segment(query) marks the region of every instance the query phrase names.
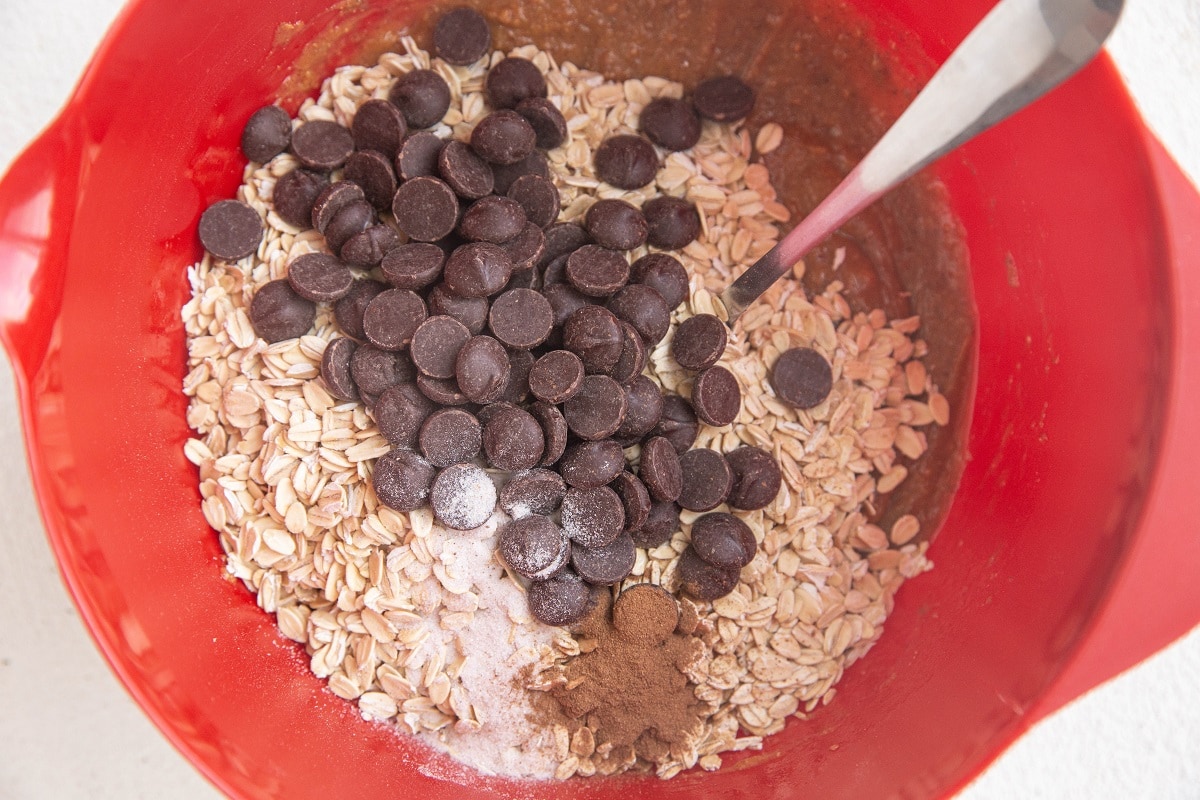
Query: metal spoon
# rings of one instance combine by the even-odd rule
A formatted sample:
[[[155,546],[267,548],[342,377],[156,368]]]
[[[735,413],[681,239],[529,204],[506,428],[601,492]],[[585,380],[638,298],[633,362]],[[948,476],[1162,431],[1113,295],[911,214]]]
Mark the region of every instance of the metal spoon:
[[[807,253],[849,219],[911,175],[1033,101],[1075,73],[1096,55],[1117,22],[1124,0],[1001,0],[961,43],[894,124],[841,183],[805,219],[725,290],[721,297],[731,326],[741,313]]]

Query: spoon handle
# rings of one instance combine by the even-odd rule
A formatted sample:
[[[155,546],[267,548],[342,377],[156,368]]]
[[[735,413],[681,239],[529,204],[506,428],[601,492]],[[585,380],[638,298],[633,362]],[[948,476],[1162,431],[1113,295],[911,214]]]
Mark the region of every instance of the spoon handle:
[[[849,219],[911,175],[1033,101],[1069,77],[1094,57],[1112,30],[1123,7],[1123,0],[1001,0],[962,42],[903,113],[866,156],[828,196],[780,242],[739,277],[722,294],[730,326],[742,312],[808,252]]]

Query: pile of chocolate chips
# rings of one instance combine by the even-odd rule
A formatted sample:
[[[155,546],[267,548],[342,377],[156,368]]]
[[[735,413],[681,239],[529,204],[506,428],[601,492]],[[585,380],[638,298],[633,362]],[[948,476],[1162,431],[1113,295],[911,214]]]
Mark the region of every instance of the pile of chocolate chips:
[[[759,509],[772,502],[780,487],[780,470],[767,452],[748,446],[727,454],[692,448],[700,420],[717,427],[732,423],[740,410],[740,389],[734,376],[716,363],[726,348],[726,326],[711,314],[691,317],[677,331],[672,352],[680,365],[696,372],[692,401],[663,393],[644,371],[648,352],[668,333],[670,312],[688,296],[688,275],[678,259],[656,251],[630,264],[627,252],[645,244],[663,250],[683,248],[700,233],[696,207],[677,197],[657,196],[639,208],[618,199],[597,200],[580,224],[556,222],[561,203],[543,152],[564,143],[568,130],[539,70],[528,60],[507,57],[490,69],[483,87],[491,112],[478,123],[468,142],[446,141],[424,129],[440,123],[450,104],[450,88],[434,70],[417,70],[399,77],[387,100],[370,100],[359,108],[350,129],[322,120],[296,126],[279,107],[267,106],[250,117],[241,140],[246,157],[262,163],[289,148],[301,166],[279,178],[274,189],[274,209],[289,224],[321,231],[332,254],[304,254],[290,263],[288,276],[259,288],[249,314],[257,334],[270,343],[308,333],[319,303],[331,303],[343,337],[329,342],[320,375],[334,396],[364,403],[393,448],[374,465],[373,486],[381,503],[404,512],[429,504],[442,525],[464,531],[484,524],[498,503],[512,519],[500,533],[499,553],[511,569],[529,579],[531,612],[544,623],[562,625],[578,620],[591,604],[591,587],[619,583],[633,570],[636,547],[658,547],[678,529],[680,510]],[[730,592],[757,549],[749,528],[731,513],[712,513],[698,519],[679,569],[685,590],[708,601]],[[642,115],[642,132],[667,150],[691,147],[700,135],[698,114],[724,122],[742,118],[753,106],[753,92],[737,78],[723,77],[701,83],[691,101],[656,99]],[[214,256],[233,260],[254,253],[263,235],[257,214],[247,205],[227,199],[211,206],[200,219],[200,240]],[[609,137],[595,152],[596,173],[610,185],[633,190],[652,183],[660,163],[654,145],[638,135]],[[442,17],[433,33],[436,54],[455,64],[473,64],[491,48],[487,23],[477,12],[461,8]],[[480,462],[513,474],[499,495]],[[640,466],[634,472],[623,451],[640,444]]]

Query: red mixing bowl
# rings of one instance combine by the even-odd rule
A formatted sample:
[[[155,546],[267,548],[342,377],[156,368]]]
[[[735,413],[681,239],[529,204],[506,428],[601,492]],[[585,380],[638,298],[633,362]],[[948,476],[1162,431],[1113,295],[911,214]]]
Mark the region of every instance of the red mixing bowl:
[[[1200,423],[1200,199],[1141,124],[1110,64],[1104,57],[1051,96],[937,167],[967,234],[979,320],[978,380],[965,476],[932,554],[938,569],[904,587],[882,641],[840,684],[838,701],[714,774],[690,773],[668,782],[640,778],[531,785],[496,779],[459,783],[466,771],[358,715],[356,708],[330,694],[242,587],[221,581],[221,552],[199,509],[195,469],[185,461],[184,337],[178,314],[187,292],[183,268],[198,257],[195,222],[209,202],[231,193],[240,179],[239,128],[253,108],[272,100],[299,59],[316,76],[341,62],[338,48],[304,49],[313,37],[336,26],[348,37],[410,7],[368,0],[354,3],[139,0],[122,13],[63,113],[14,165],[0,186],[0,333],[17,370],[31,468],[45,525],[68,587],[110,665],[162,732],[218,787],[238,798],[501,797],[940,797],[960,788],[1035,720],[1182,634],[1200,618],[1199,495],[1192,480]],[[932,4],[915,0],[857,0],[854,7],[873,16],[881,46],[940,62],[987,10],[990,0]]]

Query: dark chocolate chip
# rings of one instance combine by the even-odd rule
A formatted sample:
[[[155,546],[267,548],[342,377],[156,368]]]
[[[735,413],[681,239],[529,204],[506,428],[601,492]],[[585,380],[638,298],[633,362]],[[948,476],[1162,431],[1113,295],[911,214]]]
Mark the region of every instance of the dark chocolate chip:
[[[535,360],[533,354],[526,350],[508,350],[510,368],[509,377],[502,395],[502,400],[514,404],[521,404],[529,397],[529,373]]]
[[[495,485],[483,469],[473,464],[460,463],[442,470],[434,480],[429,493],[430,503],[438,520],[447,527],[456,530],[472,530],[485,524],[494,512],[497,496]]]
[[[567,284],[566,273],[566,266],[571,254],[565,254],[550,262],[544,267],[541,273],[541,281],[543,289],[554,285]],[[587,302],[596,302],[590,300]]]
[[[474,335],[480,334],[485,328],[489,306],[487,298],[467,298],[458,296],[447,288],[445,284],[439,284],[430,291],[428,300],[431,313],[449,316],[459,321]]]
[[[250,321],[257,335],[269,343],[273,343],[302,336],[308,332],[316,316],[316,305],[296,293],[285,278],[266,283],[256,291],[250,306]]]
[[[669,441],[662,437],[652,437],[642,445],[638,475],[653,497],[660,501],[676,501],[682,490],[682,470],[680,464],[680,458]]]
[[[387,224],[375,224],[360,233],[354,235],[340,248],[340,255],[347,264],[366,269],[379,265],[385,255],[400,245],[400,236]]]
[[[482,427],[475,417],[466,411],[458,408],[443,408],[432,413],[424,420],[417,438],[422,453],[431,464],[438,467],[447,467],[453,464],[473,460],[482,449]]]
[[[538,266],[543,269],[551,262],[563,256],[568,255],[586,244],[590,243],[590,238],[586,230],[579,224],[567,222],[552,224],[546,231],[546,247]]]
[[[358,346],[353,355],[351,361],[351,373],[360,392],[372,395],[379,395],[392,386],[412,379],[412,368],[406,357],[401,353],[382,349],[370,344]]]
[[[547,84],[539,69],[529,60],[517,57],[509,57],[500,61],[490,69],[484,83],[485,100],[492,109],[511,109],[527,98],[548,96]]]
[[[615,250],[630,250],[646,243],[648,230],[647,220],[641,211],[630,203],[619,199],[608,198],[598,200],[589,208],[585,216],[585,226],[590,236],[597,245]]]
[[[621,473],[625,466],[624,454],[619,444],[610,439],[606,440],[578,442],[569,446],[559,462],[558,467],[563,479],[568,485],[578,488],[593,488],[609,484]]]
[[[636,548],[630,536],[626,534],[621,534],[609,544],[594,548],[584,547],[573,543],[571,547],[571,565],[584,580],[596,586],[606,586],[618,584],[632,572],[636,559]]]
[[[268,105],[259,109],[249,118],[243,130],[240,143],[243,154],[251,161],[265,163],[288,148],[291,138],[292,128],[291,119],[285,110],[275,105]]]
[[[594,441],[612,436],[623,422],[626,411],[626,398],[622,387],[613,379],[605,375],[588,375],[582,380],[580,390],[564,404],[563,412],[569,428],[579,438],[590,441]]]
[[[733,473],[723,455],[717,451],[705,448],[691,449],[678,458],[682,477],[682,487],[677,501],[682,508],[693,511],[708,511],[724,503],[728,497],[733,485]]]
[[[647,522],[652,506],[652,501],[648,490],[640,479],[627,470],[621,470],[610,485],[622,499],[625,515],[624,531],[628,532],[641,529]]]
[[[756,510],[765,507],[775,500],[781,487],[781,471],[771,454],[759,448],[751,446],[742,446],[725,455],[734,476],[734,483],[727,502],[731,507],[742,510]]]
[[[544,625],[565,626],[581,621],[597,604],[597,591],[570,570],[565,570],[551,579],[533,583],[528,590],[528,601],[531,614]]]
[[[381,270],[386,280],[397,288],[416,290],[422,289],[434,283],[440,279],[445,258],[444,252],[435,244],[419,242],[402,245],[388,252],[381,261]]]
[[[506,291],[493,301],[489,313],[489,327],[496,338],[509,347],[517,349],[528,350],[544,342],[552,329],[554,314],[551,306],[544,296],[534,290],[517,288]]]
[[[258,213],[248,205],[236,200],[221,200],[209,206],[201,215],[198,228],[200,241],[207,251],[216,257],[228,261],[235,261],[252,254],[256,251],[263,237],[263,223]]]
[[[445,379],[435,378],[419,373],[416,377],[416,385],[421,393],[434,402],[444,406],[462,406],[470,402],[466,395],[461,391],[455,379]]]
[[[543,287],[542,292],[552,307],[554,314],[554,324],[556,328],[564,325],[572,313],[581,308],[591,304],[588,298],[578,292],[567,284],[562,282]]]
[[[400,76],[390,91],[388,100],[399,108],[403,115],[409,128],[414,130],[431,127],[441,121],[448,110],[451,98],[451,92],[444,79],[432,70],[423,69],[413,71]]]
[[[434,177],[424,176],[411,179],[400,185],[393,199],[392,209],[399,229],[413,240],[424,242],[433,242],[443,238],[453,231],[458,221],[459,207],[455,193],[447,183]]]
[[[465,7],[459,7],[446,12],[438,20],[433,31],[433,47],[434,53],[448,63],[460,66],[466,66],[474,63],[488,53],[491,47],[491,35],[487,21],[478,11]]]
[[[696,87],[693,96],[693,103],[698,113],[703,117],[720,122],[734,122],[747,117],[753,109],[755,98],[754,90],[738,77],[730,75],[710,78],[703,81]]]
[[[450,141],[441,149],[438,159],[438,172],[458,196],[470,200],[478,199],[492,193],[494,186],[494,176],[491,166],[474,152],[464,142]]]
[[[276,212],[286,222],[303,230],[312,226],[312,215],[314,202],[330,181],[325,175],[302,169],[295,169],[280,177],[275,184],[272,199]]]
[[[563,499],[561,509],[561,524],[568,537],[574,542],[584,547],[595,548],[604,546],[612,542],[621,534],[624,523],[624,514],[622,502],[614,490],[606,486],[590,488],[568,488]]]
[[[619,360],[623,345],[623,332],[618,319],[608,310],[600,306],[586,305],[572,312],[565,322],[563,328],[563,346],[578,355],[583,362],[586,371],[590,373],[603,373],[611,370]]]
[[[544,154],[535,150],[519,162],[509,165],[492,165],[494,185],[493,191],[497,194],[506,194],[516,180],[521,177],[528,175],[538,176],[549,180],[551,175],[548,160]]]
[[[753,559],[757,549],[757,544],[750,528],[739,518],[731,514],[721,512],[707,514],[697,519],[693,524],[691,530],[691,546],[703,560],[714,566],[726,569],[740,569],[748,565]]]
[[[541,356],[534,364],[529,375],[530,389],[534,396],[548,403],[559,404],[566,402],[579,391],[585,374],[583,363],[576,354],[565,350],[556,350]]]
[[[512,263],[507,253],[495,244],[483,242],[474,242],[458,246],[448,257],[443,272],[443,280],[446,287],[458,296],[468,298],[485,298],[502,290],[512,275]]]
[[[450,379],[456,376],[457,355],[470,339],[472,334],[462,323],[452,317],[444,315],[433,315],[424,320],[415,331],[410,346],[410,356],[415,366],[422,373],[439,379]]]
[[[312,223],[306,223],[305,228],[310,224],[323,234],[334,217],[343,208],[354,203],[366,203],[366,197],[362,188],[359,184],[346,180],[331,183],[324,187],[313,202],[310,218]]]
[[[700,235],[701,225],[698,212],[694,204],[684,199],[668,196],[659,196],[651,199],[644,204],[642,210],[648,225],[647,242],[652,246],[664,249],[678,250],[684,248]]]
[[[727,595],[735,589],[740,579],[740,569],[726,569],[714,566],[703,560],[692,547],[688,547],[681,556],[677,567],[682,589],[688,594],[701,601],[712,601]]]
[[[803,409],[812,408],[824,402],[831,392],[833,379],[831,366],[827,360],[812,348],[797,347],[789,350],[780,355],[771,371],[770,382],[780,400],[792,406]]]
[[[616,364],[608,374],[624,387],[641,374],[647,363],[647,349],[645,343],[634,327],[627,322],[621,320],[622,334],[622,353]]]
[[[715,366],[702,371],[695,379],[693,386],[692,400],[693,406],[699,419],[708,424],[717,427],[728,425],[735,421],[741,409],[741,391],[736,378],[726,368]]]
[[[394,161],[395,170],[400,180],[410,180],[414,178],[427,176],[434,177],[438,176],[438,158],[446,142],[431,131],[418,131],[406,137],[401,144]]]
[[[585,245],[568,256],[566,267],[566,275],[568,282],[583,294],[594,297],[608,297],[627,283],[630,272],[629,263],[623,253],[596,245]]]
[[[642,284],[630,284],[617,291],[608,302],[607,307],[619,318],[632,325],[647,346],[653,347],[666,335],[670,324],[670,310],[659,292],[652,287]]]
[[[617,439],[627,446],[638,442],[654,428],[662,416],[663,404],[663,395],[657,384],[651,379],[640,374],[626,386],[627,408],[626,417],[616,435]]]
[[[354,282],[354,277],[349,267],[333,256],[324,253],[312,252],[301,255],[292,261],[288,268],[287,280],[294,291],[303,298],[315,302],[333,302],[345,296],[350,290]]]
[[[497,548],[501,558],[513,571],[533,581],[543,581],[551,578],[563,570],[570,558],[570,544],[564,532],[548,516],[532,514],[507,522],[499,532]]]
[[[481,241],[502,244],[511,240],[521,233],[526,224],[525,214],[519,203],[506,197],[488,196],[475,201],[466,209],[458,226],[458,232],[465,240],[477,242]]]
[[[547,467],[559,461],[564,454],[568,439],[568,428],[564,417],[557,407],[543,401],[539,401],[532,404],[529,410],[538,421],[542,429],[545,440],[545,449],[539,466]]]
[[[651,435],[664,437],[671,443],[677,454],[681,455],[689,449],[695,441],[699,430],[698,419],[694,409],[688,400],[678,395],[668,394],[663,397],[662,412],[659,421],[651,431]]]
[[[300,124],[294,131],[291,138],[290,149],[302,166],[313,170],[327,172],[342,166],[354,151],[354,143],[351,131],[336,122],[327,120],[313,120]]]
[[[435,408],[434,403],[423,395],[413,383],[403,383],[388,387],[378,397],[372,410],[372,414],[380,431],[392,446],[411,449],[416,446],[421,426]]]
[[[458,387],[470,401],[483,404],[499,400],[505,388],[511,369],[507,353],[502,345],[490,336],[473,336],[460,350],[456,359],[456,376]]]
[[[382,99],[373,99],[365,102],[357,108],[351,127],[355,147],[360,151],[370,150],[380,152],[390,160],[394,160],[407,133],[407,124],[402,113],[394,104]]]
[[[516,107],[516,111],[526,119],[536,132],[536,147],[547,150],[558,147],[564,143],[568,136],[567,124],[560,110],[549,100],[544,97],[532,97],[521,101]]]
[[[643,108],[639,121],[639,128],[651,141],[670,151],[682,151],[693,147],[699,140],[702,128],[700,120],[691,104],[680,99],[663,97],[654,99]]]
[[[354,236],[364,231],[378,221],[375,211],[371,205],[365,202],[354,202],[341,207],[334,215],[326,227],[324,234],[328,245],[335,253],[339,253],[344,244]]]
[[[377,295],[368,305],[364,313],[363,328],[367,338],[374,346],[387,350],[402,350],[408,346],[416,330],[427,317],[427,309],[421,297],[410,290],[391,289]]]
[[[631,265],[631,282],[648,286],[658,291],[670,309],[676,309],[689,295],[689,281],[687,271],[677,259],[667,253],[652,253],[640,258]]]
[[[624,134],[608,138],[598,147],[594,155],[594,163],[597,176],[603,181],[615,187],[628,190],[638,189],[651,184],[654,180],[659,166],[657,154],[652,144],[647,140],[639,136]]]
[[[512,407],[502,409],[488,419],[483,432],[483,444],[487,461],[495,468],[512,471],[530,469],[538,465],[543,456],[545,448],[545,438],[541,425],[533,415],[519,408]]]
[[[521,114],[509,109],[500,109],[487,115],[477,123],[470,136],[470,145],[479,156],[490,163],[502,165],[511,165],[521,161],[534,151],[536,135],[532,126]]]
[[[557,473],[548,469],[536,468],[519,473],[509,480],[500,493],[500,507],[511,517],[518,519],[532,514],[539,515],[549,515],[558,510],[566,490],[566,486],[561,476]]]
[[[430,489],[435,477],[435,470],[429,463],[414,453],[402,450],[393,450],[378,458],[372,471],[372,484],[379,500],[386,506],[402,512],[413,511],[422,506],[430,495]]]
[[[557,219],[560,209],[560,196],[557,188],[552,181],[537,175],[525,175],[516,179],[507,190],[507,196],[519,203],[525,214],[527,221],[542,229],[548,227]]]
[[[342,331],[352,337],[361,340],[366,338],[362,323],[365,309],[376,296],[388,288],[383,282],[367,279],[356,279],[349,292],[334,305],[335,318]]]
[[[513,275],[510,279],[509,288],[531,288],[534,275],[534,268],[544,249],[545,238],[541,229],[531,223],[527,222],[517,236],[503,244],[502,247],[509,256],[513,264]],[[518,273],[523,274],[526,285],[522,286],[515,285],[511,282],[518,279]]]
[[[340,337],[329,342],[323,352],[320,370],[321,377],[330,393],[337,399],[348,401],[358,400],[359,395],[350,370],[351,359],[357,347],[357,343],[350,338]]]
[[[678,328],[671,344],[672,354],[678,364],[686,369],[698,371],[705,370],[715,365],[725,351],[727,340],[727,327],[717,316],[709,314],[699,314],[684,321]]]
[[[651,505],[647,518],[640,528],[631,532],[631,536],[637,546],[647,548],[655,548],[669,541],[674,533],[680,529],[680,510],[677,504],[673,502],[654,501]]]
[[[374,150],[363,150],[353,154],[346,161],[344,175],[345,179],[362,186],[367,201],[377,209],[386,210],[390,208],[397,188],[397,180],[391,160],[383,154]]]

